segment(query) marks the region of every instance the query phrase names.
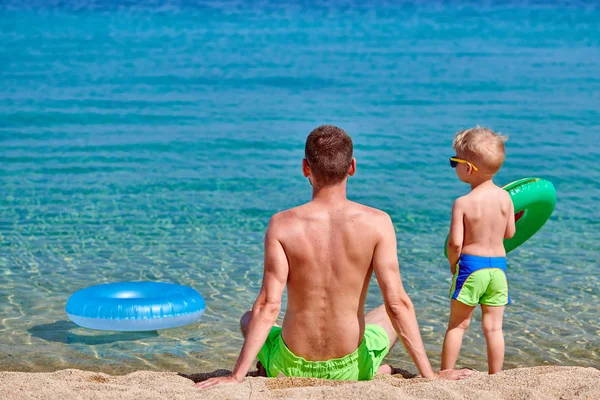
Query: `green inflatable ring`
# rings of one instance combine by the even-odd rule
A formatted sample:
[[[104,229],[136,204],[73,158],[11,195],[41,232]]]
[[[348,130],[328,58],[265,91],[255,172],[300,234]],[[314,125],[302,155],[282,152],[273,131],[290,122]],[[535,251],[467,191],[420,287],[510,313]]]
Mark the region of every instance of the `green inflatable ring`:
[[[526,241],[536,233],[547,221],[551,215],[555,207],[556,201],[556,191],[552,183],[546,180],[539,178],[524,178],[511,183],[503,187],[504,190],[508,191],[514,204],[516,227],[516,232],[512,239],[504,239],[504,246],[507,253],[515,249]],[[444,248],[445,255],[447,256],[446,246],[448,241],[448,236]]]

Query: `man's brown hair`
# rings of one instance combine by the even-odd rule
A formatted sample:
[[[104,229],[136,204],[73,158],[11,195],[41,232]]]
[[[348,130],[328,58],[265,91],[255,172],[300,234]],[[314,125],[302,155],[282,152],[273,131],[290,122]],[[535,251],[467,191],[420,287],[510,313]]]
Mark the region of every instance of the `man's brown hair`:
[[[329,125],[323,125],[313,130],[306,139],[305,156],[312,173],[317,179],[321,183],[326,185],[338,183],[347,177],[353,158],[353,144],[349,135],[343,130],[335,126]]]

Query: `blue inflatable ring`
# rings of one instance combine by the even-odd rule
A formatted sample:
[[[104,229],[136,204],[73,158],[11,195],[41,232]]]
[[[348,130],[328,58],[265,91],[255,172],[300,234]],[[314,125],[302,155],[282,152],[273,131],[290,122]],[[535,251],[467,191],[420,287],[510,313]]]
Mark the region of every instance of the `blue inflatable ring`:
[[[78,291],[69,298],[65,308],[70,320],[83,327],[99,330],[120,331],[146,331],[170,328],[186,325],[199,319],[205,311],[205,301],[197,291],[190,287],[168,283],[150,282],[124,282],[120,283],[105,284],[89,287]]]

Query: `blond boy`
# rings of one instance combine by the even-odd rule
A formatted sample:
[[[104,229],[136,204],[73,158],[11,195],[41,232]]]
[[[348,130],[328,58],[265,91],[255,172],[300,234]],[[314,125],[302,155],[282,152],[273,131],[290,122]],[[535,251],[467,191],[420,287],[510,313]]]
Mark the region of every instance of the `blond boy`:
[[[515,223],[513,203],[508,193],[495,185],[492,179],[505,161],[505,138],[489,129],[477,126],[457,133],[452,143],[457,156],[450,158],[450,164],[455,169],[460,180],[471,185],[471,192],[454,202],[447,250],[453,281],[450,293],[451,301],[450,319],[443,346],[442,357],[442,370],[454,368],[461,347],[464,332],[468,328],[473,310],[478,303],[482,306],[482,326],[487,345],[488,365],[490,375],[501,371],[504,358],[504,339],[502,329],[504,306],[509,303],[508,286],[506,275],[506,254],[503,243],[503,238],[511,238],[515,232]]]

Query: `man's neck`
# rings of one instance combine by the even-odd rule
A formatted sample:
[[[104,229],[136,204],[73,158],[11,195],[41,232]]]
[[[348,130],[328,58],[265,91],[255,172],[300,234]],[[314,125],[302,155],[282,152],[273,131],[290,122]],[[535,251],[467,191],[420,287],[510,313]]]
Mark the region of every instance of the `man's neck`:
[[[332,204],[338,202],[347,200],[346,193],[346,180],[344,180],[339,183],[332,185],[313,185],[312,200],[317,202],[328,203]]]

